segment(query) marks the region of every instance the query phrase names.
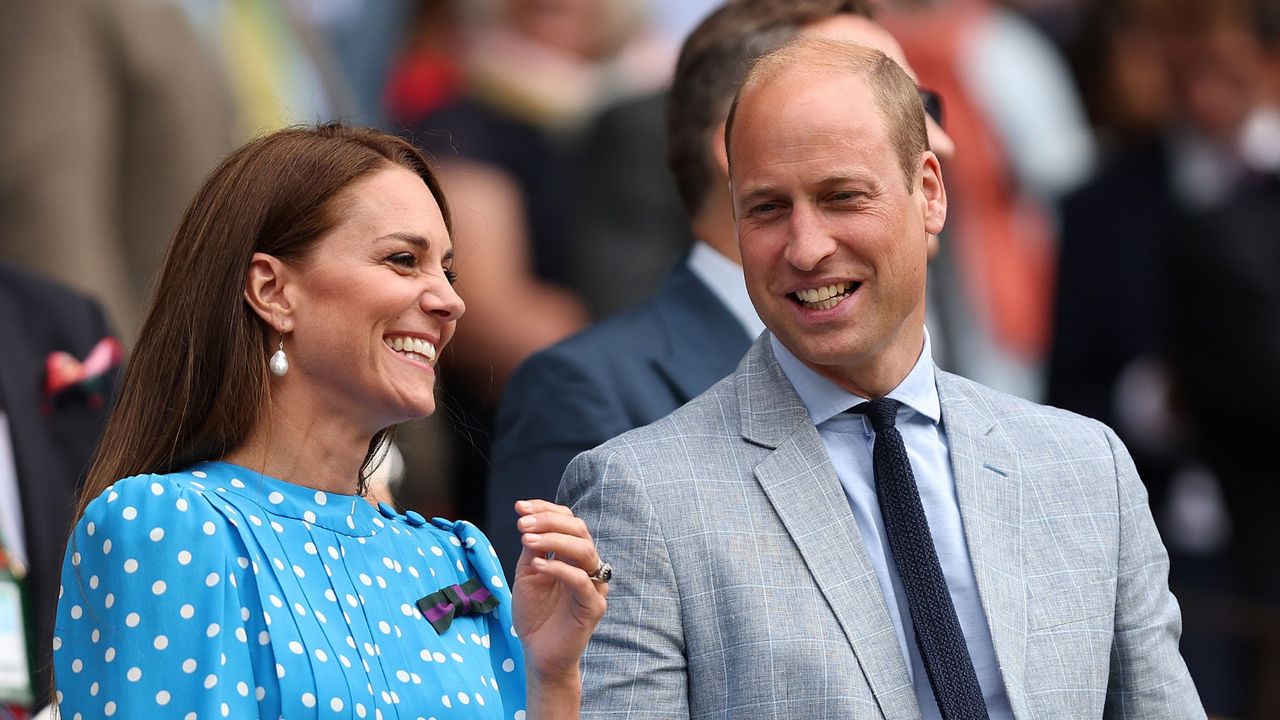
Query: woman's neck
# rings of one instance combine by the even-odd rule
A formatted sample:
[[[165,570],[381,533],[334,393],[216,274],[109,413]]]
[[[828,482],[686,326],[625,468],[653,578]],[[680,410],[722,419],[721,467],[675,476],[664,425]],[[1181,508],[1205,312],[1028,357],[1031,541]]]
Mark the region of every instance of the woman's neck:
[[[222,459],[284,481],[332,493],[353,494],[358,491],[360,470],[366,456],[372,435],[358,430],[338,419],[319,415],[283,412],[278,406],[267,410],[240,444]]]

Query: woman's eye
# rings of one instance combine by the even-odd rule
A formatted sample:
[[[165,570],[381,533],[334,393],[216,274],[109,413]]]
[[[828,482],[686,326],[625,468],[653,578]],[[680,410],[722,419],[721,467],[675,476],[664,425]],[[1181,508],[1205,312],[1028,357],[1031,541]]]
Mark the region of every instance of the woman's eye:
[[[443,268],[443,273],[450,285],[456,284],[457,279],[457,273],[450,268],[446,267],[447,268]]]
[[[387,258],[388,262],[403,268],[412,268],[416,265],[417,259],[414,254],[406,252],[402,252],[391,255]]]

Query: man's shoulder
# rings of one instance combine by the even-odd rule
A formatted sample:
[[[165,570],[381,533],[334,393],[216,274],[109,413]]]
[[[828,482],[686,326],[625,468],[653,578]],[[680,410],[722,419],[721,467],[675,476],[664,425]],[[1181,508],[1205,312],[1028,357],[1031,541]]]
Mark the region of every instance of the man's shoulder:
[[[936,376],[943,401],[944,421],[957,404],[966,403],[975,410],[1006,428],[1012,435],[1032,437],[1069,435],[1084,440],[1094,438],[1104,443],[1110,431],[1106,425],[1094,419],[1054,406],[1039,403],[982,384],[964,377],[939,370]]]

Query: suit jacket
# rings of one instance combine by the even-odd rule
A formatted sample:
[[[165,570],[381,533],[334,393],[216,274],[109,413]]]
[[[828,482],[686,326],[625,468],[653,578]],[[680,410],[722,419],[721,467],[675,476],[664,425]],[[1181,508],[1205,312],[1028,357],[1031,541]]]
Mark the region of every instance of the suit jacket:
[[[107,402],[94,406],[84,394],[69,389],[48,403],[44,402],[45,360],[51,352],[62,350],[82,360],[97,342],[110,335],[101,308],[91,300],[29,274],[0,264],[0,405],[8,417],[21,500],[29,574],[27,580],[37,641],[37,695],[42,698],[47,693],[52,634],[62,559],[78,488],[107,417]],[[108,386],[114,386],[116,371],[112,371]]]
[[[497,418],[488,491],[488,515],[485,529],[509,574],[520,554],[519,533],[515,530],[513,504],[517,499],[554,496],[562,474],[574,456],[627,431],[662,418],[731,372],[751,343],[741,325],[695,274],[681,261],[652,298],[629,311],[601,323],[530,357],[516,372],[506,387]]]
[[[614,572],[608,611],[583,657],[583,716],[587,718],[917,718],[921,716],[877,580],[844,492],[806,409],[777,364],[765,336],[756,342],[735,373],[670,416],[577,457],[566,471],[559,496],[586,522]],[[1178,651],[1181,615],[1166,583],[1167,559],[1127,452],[1108,428],[1092,420],[1017,399],[939,370],[937,382],[968,546],[1008,696],[1017,718],[1204,718],[1196,692]]]

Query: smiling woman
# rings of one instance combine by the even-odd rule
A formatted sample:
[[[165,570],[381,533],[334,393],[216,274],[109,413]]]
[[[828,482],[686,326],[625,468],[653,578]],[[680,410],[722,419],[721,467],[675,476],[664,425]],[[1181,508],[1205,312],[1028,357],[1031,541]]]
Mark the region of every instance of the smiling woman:
[[[374,506],[360,497],[391,425],[435,412],[436,359],[453,334],[465,306],[453,288],[451,221],[443,192],[420,153],[403,141],[372,130],[335,125],[284,130],[246,144],[218,165],[198,192],[170,243],[158,287],[84,492],[66,556],[54,638],[57,699],[64,717],[371,717],[425,716],[522,718],[577,717],[580,655],[605,606],[606,573],[585,526],[566,509],[538,499],[517,503],[526,550],[517,564],[514,598],[486,538],[473,526]]]

